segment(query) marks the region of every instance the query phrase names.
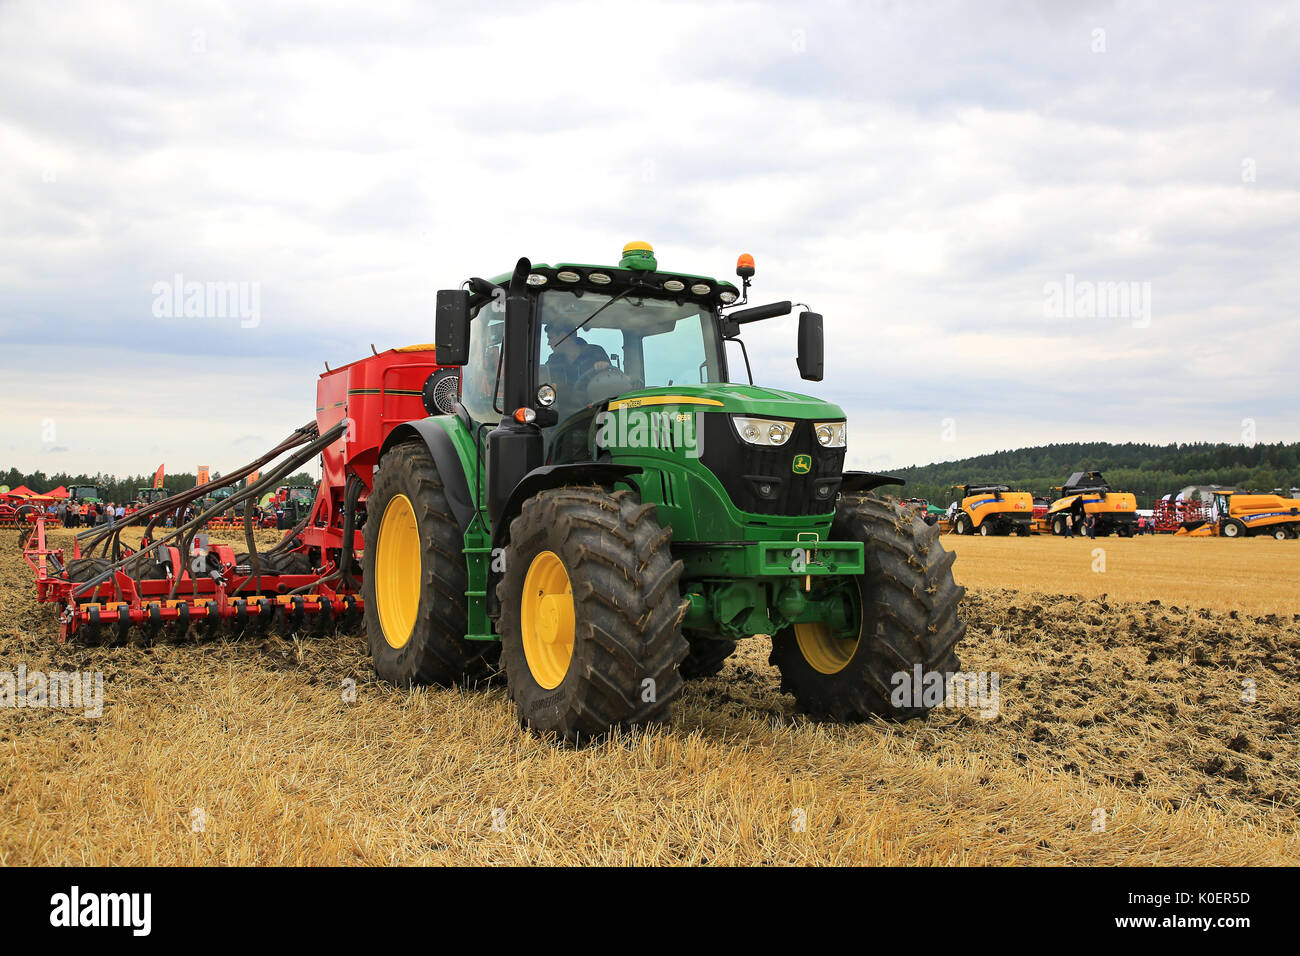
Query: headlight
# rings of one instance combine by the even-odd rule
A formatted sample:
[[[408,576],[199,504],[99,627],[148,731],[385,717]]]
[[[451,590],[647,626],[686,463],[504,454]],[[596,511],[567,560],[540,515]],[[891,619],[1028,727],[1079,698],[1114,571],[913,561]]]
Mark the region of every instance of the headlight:
[[[749,444],[768,446],[780,446],[786,444],[793,432],[795,422],[740,416],[733,416],[733,421],[741,438]]]
[[[838,448],[846,446],[846,422],[815,423],[815,434],[820,445],[826,447]]]

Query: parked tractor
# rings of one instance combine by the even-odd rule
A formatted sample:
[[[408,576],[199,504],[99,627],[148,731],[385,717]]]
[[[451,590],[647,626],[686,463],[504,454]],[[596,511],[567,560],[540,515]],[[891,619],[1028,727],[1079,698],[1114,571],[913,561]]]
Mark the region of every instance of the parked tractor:
[[[958,487],[961,497],[957,510],[952,519],[952,531],[958,535],[977,534],[985,536],[1014,534],[1026,536],[1030,534],[1033,514],[1033,501],[1031,493],[1013,491],[1006,484],[967,484]]]
[[[1214,495],[1214,511],[1218,517],[1218,532],[1222,537],[1233,538],[1262,535],[1268,535],[1280,540],[1292,537],[1300,537],[1300,499],[1282,497],[1276,494],[1248,494],[1217,491]]]
[[[1113,533],[1119,536],[1132,537],[1136,529],[1136,498],[1132,493],[1113,492],[1101,472],[1073,472],[1064,485],[1052,488],[1059,495],[1049,508],[1048,517],[1053,535],[1065,535],[1067,515],[1071,518],[1077,532],[1088,517],[1095,517],[1095,535],[1106,536]]]
[[[312,509],[317,497],[317,489],[306,486],[281,486],[275,493],[267,498],[261,506],[263,511],[263,526],[283,529],[291,529],[304,522]]]
[[[138,487],[135,500],[140,506],[153,504],[163,500],[168,497],[169,493],[166,488],[155,488],[151,486],[149,487]]]
[[[70,500],[82,505],[97,504],[103,503],[103,489],[98,486],[72,486],[68,488]]]

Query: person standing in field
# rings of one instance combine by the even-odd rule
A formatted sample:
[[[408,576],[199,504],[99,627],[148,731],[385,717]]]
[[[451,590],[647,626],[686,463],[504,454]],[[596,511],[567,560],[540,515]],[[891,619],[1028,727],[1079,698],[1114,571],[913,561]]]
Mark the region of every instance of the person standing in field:
[[[1073,538],[1073,533],[1074,519],[1072,514],[1066,514],[1064,520],[1065,538]]]

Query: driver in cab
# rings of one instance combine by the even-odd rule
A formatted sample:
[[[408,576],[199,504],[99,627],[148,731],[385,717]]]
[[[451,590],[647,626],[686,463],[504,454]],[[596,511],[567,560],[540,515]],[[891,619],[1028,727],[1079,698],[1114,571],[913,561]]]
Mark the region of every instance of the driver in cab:
[[[589,343],[577,334],[575,326],[552,321],[545,328],[550,354],[546,362],[546,380],[554,385],[560,394],[579,399],[579,405],[586,404],[586,400],[574,394],[577,385],[589,373],[610,367],[609,356],[600,345]]]

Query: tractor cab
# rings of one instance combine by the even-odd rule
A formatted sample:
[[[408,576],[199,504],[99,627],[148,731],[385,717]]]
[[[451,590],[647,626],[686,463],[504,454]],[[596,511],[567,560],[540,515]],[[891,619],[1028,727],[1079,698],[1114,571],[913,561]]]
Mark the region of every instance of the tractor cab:
[[[143,487],[138,487],[135,500],[141,505],[145,506],[153,504],[163,500],[169,496],[169,492],[165,488]]]
[[[1230,508],[1233,492],[1229,491],[1213,491],[1212,510],[1212,514],[1215,519],[1226,519],[1230,514]]]
[[[688,458],[708,481],[723,510],[736,537],[744,538],[742,512],[788,515],[831,514],[841,484],[846,434],[844,412],[832,404],[801,395],[753,386],[740,332],[745,324],[792,313],[791,301],[743,309],[754,268],[752,258],[744,255],[736,268],[744,287],[698,275],[661,271],[648,243],[629,243],[617,267],[562,263],[551,267],[521,260],[513,274],[466,281],[467,288],[439,294],[438,354],[440,363],[464,364],[457,412],[486,446],[486,509],[493,520],[510,509],[508,500],[520,480],[535,469],[621,461],[629,467],[676,470]],[[822,379],[822,317],[805,310],[799,316],[798,368],[806,381]],[[683,521],[700,514],[662,482],[657,489],[661,504],[683,508]],[[746,364],[739,384],[728,361],[728,341]]]

